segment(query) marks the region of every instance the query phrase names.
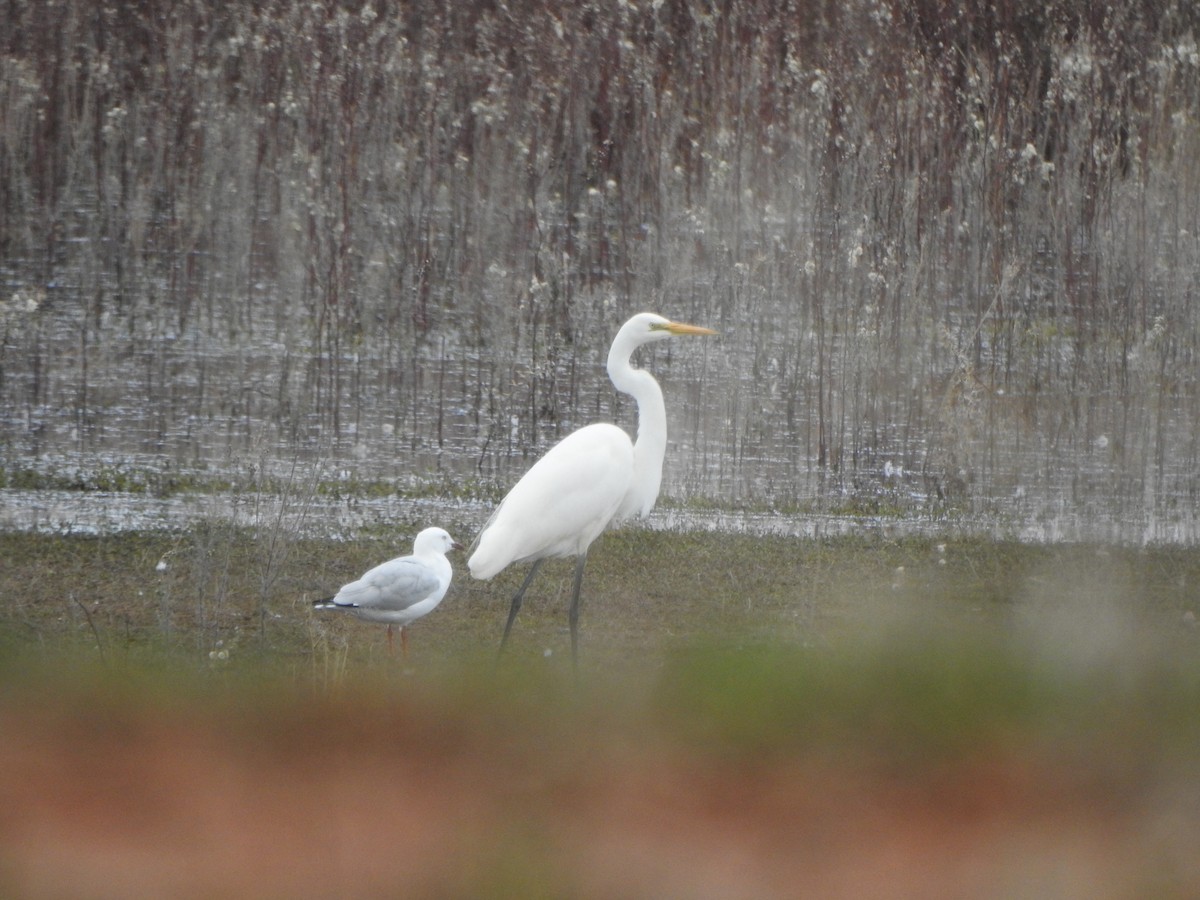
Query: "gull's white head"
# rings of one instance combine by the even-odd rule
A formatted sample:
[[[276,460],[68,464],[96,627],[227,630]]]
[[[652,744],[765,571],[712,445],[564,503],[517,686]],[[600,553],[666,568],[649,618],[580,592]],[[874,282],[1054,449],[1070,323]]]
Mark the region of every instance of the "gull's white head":
[[[444,555],[454,549],[463,549],[462,545],[457,542],[444,529],[437,527],[431,527],[425,529],[418,534],[414,542],[413,548],[415,556],[433,553]]]

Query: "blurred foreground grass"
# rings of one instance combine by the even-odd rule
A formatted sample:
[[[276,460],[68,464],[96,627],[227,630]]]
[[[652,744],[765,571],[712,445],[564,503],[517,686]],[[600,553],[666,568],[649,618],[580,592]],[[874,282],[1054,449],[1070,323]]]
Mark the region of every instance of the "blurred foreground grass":
[[[1157,725],[1185,742],[1199,736],[1200,629],[1196,626],[1200,552],[1181,548],[1051,547],[969,540],[847,538],[825,541],[631,530],[608,535],[595,546],[585,578],[580,682],[571,673],[565,617],[571,565],[549,563],[527,599],[506,658],[497,667],[494,657],[510,596],[523,571],[508,571],[490,584],[471,581],[459,554],[455,582],[440,608],[411,628],[411,658],[388,659],[383,628],[309,606],[374,563],[407,551],[408,540],[343,542],[293,541],[283,553],[243,531],[199,531],[184,535],[130,534],[97,538],[0,534],[0,672],[7,692],[108,683],[191,694],[293,692],[306,698],[347,692],[468,697],[488,688],[489,703],[537,706],[565,693],[572,705],[629,707],[679,738],[764,752],[812,740],[854,741],[877,732],[905,753],[998,740],[1005,729],[1033,727],[1044,732],[1161,716]]]
[[[191,851],[220,862],[243,827],[257,829],[257,867],[280,879],[267,895],[392,894],[401,871],[416,879],[404,893],[440,896],[791,896],[797,869],[822,896],[861,895],[863,873],[882,865],[883,897],[988,884],[983,896],[1185,896],[1200,886],[1193,848],[1200,829],[1200,641],[1195,619],[1200,553],[1181,548],[1034,547],[977,540],[841,539],[827,542],[634,530],[607,535],[596,545],[585,580],[580,679],[572,676],[564,618],[571,566],[547,566],[515,628],[510,654],[497,666],[494,652],[518,571],[483,585],[466,578],[464,559],[444,605],[412,628],[409,660],[388,659],[382,628],[310,610],[310,602],[408,544],[259,541],[236,530],[100,538],[0,535],[0,809],[0,893],[15,896],[134,896],[177,892],[264,895],[237,881],[237,860],[190,869]],[[157,862],[111,863],[113,824],[95,811],[84,817],[109,829],[102,853],[79,830],[78,806],[95,797],[144,828],[163,814],[188,840],[158,848]],[[233,791],[206,828],[207,791]],[[933,831],[934,864],[912,835]],[[274,829],[289,853],[260,846]],[[66,865],[52,850],[65,841],[75,846]],[[942,852],[957,839],[970,844],[958,854]],[[111,889],[95,886],[112,865]],[[72,773],[87,785],[63,790]]]

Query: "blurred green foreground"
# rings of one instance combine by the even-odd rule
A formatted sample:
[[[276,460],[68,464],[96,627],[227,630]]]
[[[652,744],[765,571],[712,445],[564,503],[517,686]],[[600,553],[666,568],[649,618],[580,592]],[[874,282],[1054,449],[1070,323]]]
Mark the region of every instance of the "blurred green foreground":
[[[571,564],[550,565],[519,617],[508,656],[494,657],[509,598],[522,571],[482,585],[459,573],[442,607],[412,628],[408,659],[388,658],[383,628],[310,609],[310,602],[400,549],[384,541],[263,543],[242,532],[92,538],[0,535],[0,894],[7,896],[864,896],[1189,896],[1200,887],[1200,634],[1195,617],[1200,552],[1180,548],[1035,547],[979,541],[844,539],[827,542],[629,530],[598,541],[585,578],[580,675],[571,669],[565,611]]]

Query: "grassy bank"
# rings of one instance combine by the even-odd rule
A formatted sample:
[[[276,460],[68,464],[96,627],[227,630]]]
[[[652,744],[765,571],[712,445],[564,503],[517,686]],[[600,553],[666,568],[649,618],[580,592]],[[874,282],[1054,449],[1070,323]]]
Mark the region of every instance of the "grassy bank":
[[[597,543],[585,583],[580,680],[572,678],[564,616],[570,565],[549,566],[515,628],[510,655],[497,667],[493,655],[518,572],[481,585],[460,574],[441,608],[413,628],[409,660],[388,660],[382,628],[309,610],[309,602],[395,550],[386,541],[262,543],[241,532],[69,537],[0,536],[0,798],[0,888],[14,896],[145,896],[162,892],[259,896],[264,872],[282,895],[583,896],[794,896],[798,884],[821,896],[982,895],[1094,896],[1183,895],[1200,886],[1191,848],[1200,831],[1194,772],[1200,759],[1200,637],[1192,617],[1200,554],[1176,548],[1038,547],[971,541],[841,539],[827,542],[625,530]]]
[[[823,540],[629,530],[609,534],[593,548],[586,573],[582,619],[585,665],[618,661],[656,667],[673,648],[702,640],[736,648],[768,643],[822,651],[905,635],[921,641],[949,630],[974,631],[996,640],[1059,643],[1045,648],[1050,656],[1100,653],[1148,641],[1187,639],[1196,613],[1195,585],[1200,584],[1200,553],[1186,548],[1127,548],[1085,545],[1033,546],[984,540],[842,538]],[[352,542],[310,540],[273,532],[255,533],[216,525],[183,533],[92,536],[0,535],[0,625],[9,651],[72,646],[109,664],[144,650],[171,652],[206,666],[212,649],[226,649],[225,662],[286,663],[302,670],[327,650],[357,668],[382,665],[383,631],[343,616],[313,613],[309,605],[385,558],[409,552],[409,533],[374,534]],[[522,570],[508,570],[490,584],[469,579],[463,553],[455,557],[456,577],[444,604],[414,628],[414,666],[454,666],[460,658],[491,654]],[[566,651],[565,614],[571,564],[547,564],[522,612],[513,643],[514,655],[557,659]]]

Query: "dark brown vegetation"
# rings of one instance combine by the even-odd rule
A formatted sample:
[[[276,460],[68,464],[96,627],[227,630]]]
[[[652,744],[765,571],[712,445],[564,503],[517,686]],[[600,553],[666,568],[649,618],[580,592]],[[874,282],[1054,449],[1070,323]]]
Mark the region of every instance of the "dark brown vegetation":
[[[1199,263],[1200,60],[1195,4],[1182,0],[931,3],[906,0],[619,4],[381,2],[119,3],[8,1],[0,41],[0,303],[0,377],[6,469],[35,454],[152,458],[156,466],[212,466],[249,452],[271,460],[318,459],[365,476],[507,480],[562,430],[618,408],[598,364],[617,320],[647,306],[722,329],[727,337],[707,352],[654,360],[678,405],[669,491],[723,501],[789,504],[894,489],[904,505],[995,509],[1020,494],[1035,509],[1065,503],[1130,520],[1177,515],[1195,494],[1198,333],[1194,289]]]

